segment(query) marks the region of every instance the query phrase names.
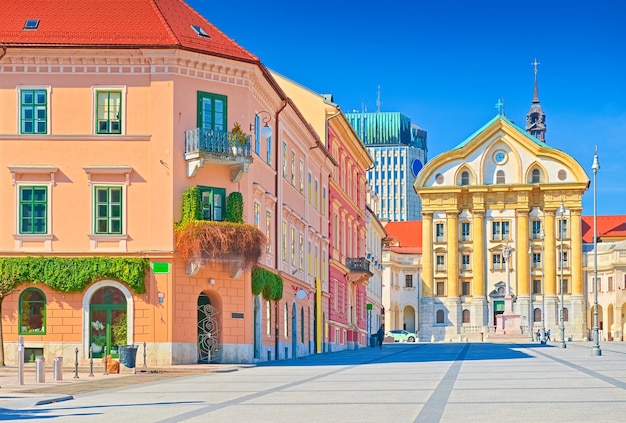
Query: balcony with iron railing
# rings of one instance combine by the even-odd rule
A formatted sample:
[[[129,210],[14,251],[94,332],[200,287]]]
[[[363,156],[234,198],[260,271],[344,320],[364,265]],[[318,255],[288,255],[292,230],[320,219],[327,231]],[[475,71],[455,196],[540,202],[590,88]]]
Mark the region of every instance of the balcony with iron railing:
[[[358,258],[346,258],[346,266],[349,270],[348,277],[350,281],[358,284],[362,283],[366,283],[370,280],[368,279],[373,276],[373,274],[370,269],[370,261],[363,257]]]
[[[251,139],[250,135],[230,132],[197,128],[185,131],[185,159],[188,165],[187,176],[195,176],[198,169],[208,163],[231,166],[231,179],[235,182],[241,178],[243,172],[247,172],[249,164],[252,163]]]

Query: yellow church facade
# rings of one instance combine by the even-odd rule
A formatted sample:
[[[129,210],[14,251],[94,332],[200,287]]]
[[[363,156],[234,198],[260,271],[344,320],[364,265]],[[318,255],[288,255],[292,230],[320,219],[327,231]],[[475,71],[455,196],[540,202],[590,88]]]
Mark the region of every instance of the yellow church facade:
[[[589,179],[580,164],[567,154],[526,133],[503,115],[498,115],[456,147],[430,160],[417,176],[414,187],[422,200],[422,294],[419,306],[420,337],[424,339],[453,341],[464,340],[474,341],[487,340],[498,332],[498,315],[506,313],[517,316],[512,333],[529,338],[540,329],[550,330],[552,341],[560,340],[562,323],[566,340],[582,340],[587,338],[586,297],[583,282],[581,217],[582,209],[582,196],[589,184]]]

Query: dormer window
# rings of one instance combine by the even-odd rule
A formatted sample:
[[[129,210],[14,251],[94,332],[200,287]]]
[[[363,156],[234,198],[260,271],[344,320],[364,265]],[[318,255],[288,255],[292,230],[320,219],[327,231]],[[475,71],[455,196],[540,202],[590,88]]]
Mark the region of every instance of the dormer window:
[[[210,37],[206,31],[201,27],[196,25],[191,25],[191,26],[198,36],[205,38],[210,38]]]
[[[23,29],[26,30],[36,30],[38,27],[40,21],[37,19],[27,19],[25,23]]]

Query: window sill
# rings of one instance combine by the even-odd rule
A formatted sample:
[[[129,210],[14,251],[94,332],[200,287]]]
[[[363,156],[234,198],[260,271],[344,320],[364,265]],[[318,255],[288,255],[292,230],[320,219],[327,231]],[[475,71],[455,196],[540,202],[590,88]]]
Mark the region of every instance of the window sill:
[[[126,234],[89,234],[88,236],[90,240],[90,250],[107,251],[112,251],[127,252],[127,242],[130,237]]]
[[[51,234],[13,234],[14,242],[14,247],[16,250],[29,251],[52,251],[52,241],[55,237]]]

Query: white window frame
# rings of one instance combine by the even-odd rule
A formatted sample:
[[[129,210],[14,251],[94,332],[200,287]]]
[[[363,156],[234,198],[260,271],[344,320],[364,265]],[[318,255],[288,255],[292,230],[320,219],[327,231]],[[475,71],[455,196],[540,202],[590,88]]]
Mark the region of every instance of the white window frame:
[[[18,112],[16,117],[17,119],[17,134],[28,136],[47,136],[52,134],[51,125],[51,93],[52,89],[50,85],[19,85],[16,87],[17,93],[16,99],[17,103],[16,109]],[[22,133],[21,122],[22,111],[21,110],[21,90],[46,90],[46,133]]]

